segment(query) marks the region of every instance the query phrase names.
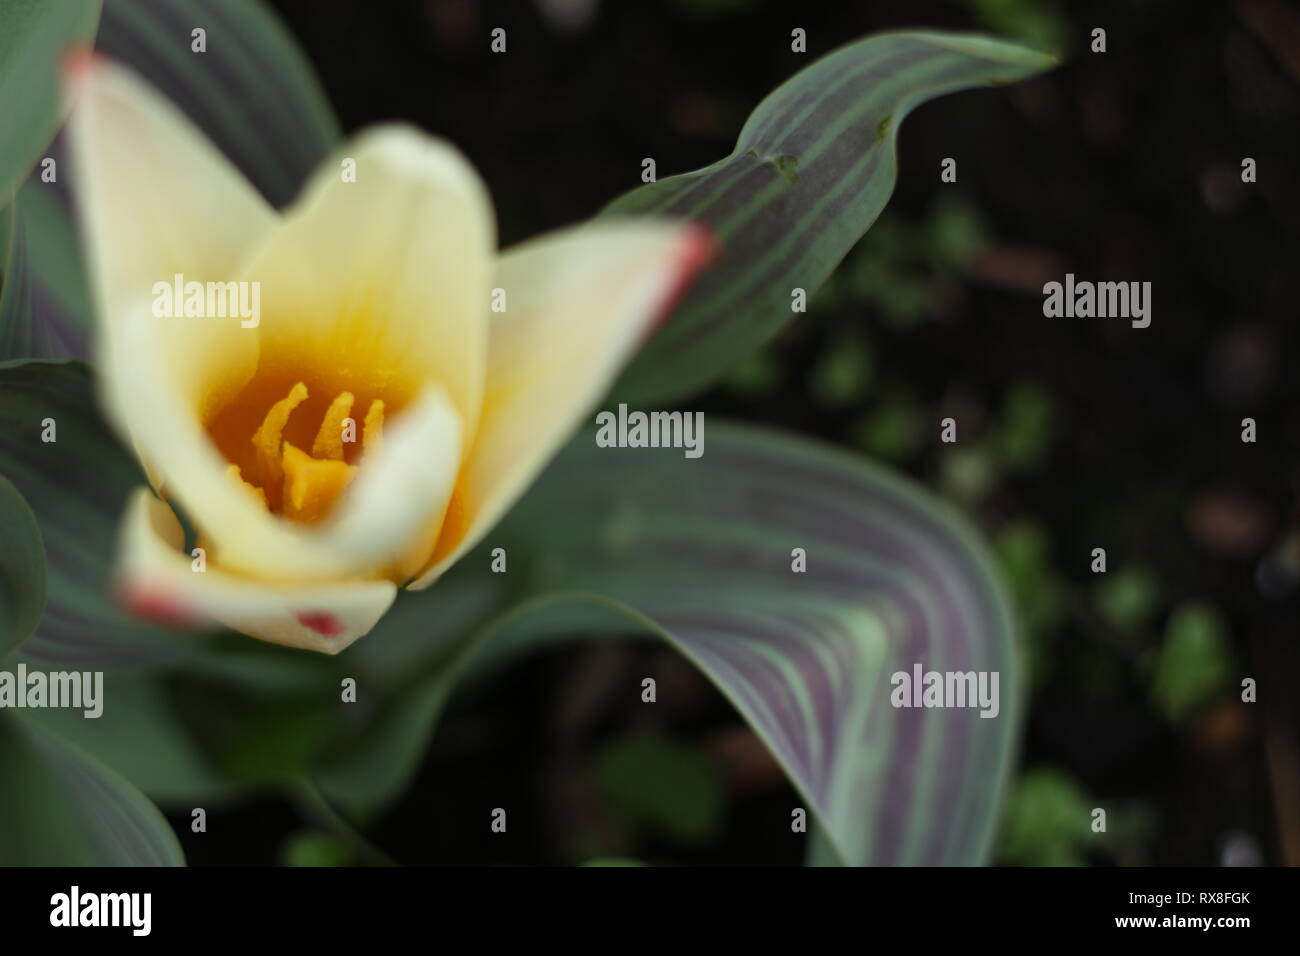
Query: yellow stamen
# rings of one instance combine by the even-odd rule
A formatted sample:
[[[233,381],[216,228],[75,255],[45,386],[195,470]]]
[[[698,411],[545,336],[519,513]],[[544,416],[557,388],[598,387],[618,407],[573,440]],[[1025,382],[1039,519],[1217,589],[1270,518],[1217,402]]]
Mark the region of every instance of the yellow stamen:
[[[266,495],[262,489],[243,479],[241,470],[238,465],[232,464],[227,468],[226,474],[241,486],[249,491],[261,503],[263,507],[267,507]]]
[[[315,459],[344,460],[343,424],[350,414],[354,401],[354,396],[349,392],[344,391],[333,400],[326,412],[312,446],[311,454]]]
[[[305,420],[289,421],[296,408],[309,401],[309,389],[301,380],[269,408],[251,437],[253,462],[244,461],[252,480],[246,479],[238,464],[230,464],[227,474],[261,501],[271,512],[298,522],[315,523],[328,517],[342,493],[355,477],[356,466],[346,460],[359,457],[348,453],[348,443],[355,441],[356,425],[352,417],[356,400],[352,391],[339,392],[326,408],[308,453],[288,440],[287,433],[303,443]],[[372,399],[363,424],[362,454],[377,451],[382,445],[385,405],[382,399]],[[299,414],[300,419],[320,406],[314,402]]]
[[[382,446],[385,404],[381,399],[374,399],[371,403],[365,418],[363,436],[363,454],[369,455],[373,453],[378,453]]]
[[[267,413],[262,423],[252,437],[261,473],[263,489],[279,486],[283,477],[282,458],[282,433],[292,411],[308,397],[308,389],[299,381],[291,390],[287,397],[276,402]]]
[[[285,440],[283,462],[284,481],[282,505],[284,516],[301,522],[314,523],[327,515],[335,501],[352,480],[357,469],[340,460],[314,458]]]

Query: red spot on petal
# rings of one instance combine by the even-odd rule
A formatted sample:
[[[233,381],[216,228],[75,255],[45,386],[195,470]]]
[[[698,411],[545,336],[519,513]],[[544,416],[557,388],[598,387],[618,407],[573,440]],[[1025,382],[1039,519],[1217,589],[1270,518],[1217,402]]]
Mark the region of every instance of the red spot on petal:
[[[297,620],[304,626],[326,637],[335,637],[344,630],[343,623],[335,616],[327,612],[309,612],[297,614]]]
[[[699,224],[692,224],[687,230],[679,245],[675,264],[676,274],[660,306],[659,313],[647,326],[645,338],[649,338],[666,322],[701,269],[716,258],[720,250],[720,246],[709,227]]]
[[[130,614],[170,626],[192,627],[200,620],[189,606],[170,592],[146,583],[127,581],[119,586],[119,600]]]

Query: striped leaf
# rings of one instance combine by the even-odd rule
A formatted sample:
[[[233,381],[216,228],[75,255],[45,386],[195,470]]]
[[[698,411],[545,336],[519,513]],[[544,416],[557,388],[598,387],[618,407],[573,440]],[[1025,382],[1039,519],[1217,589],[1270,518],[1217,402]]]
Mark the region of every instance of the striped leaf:
[[[45,600],[45,554],[39,527],[34,516],[20,493],[7,479],[0,475],[0,557],[0,661],[31,632],[41,617]]]
[[[47,558],[47,593],[44,617],[19,649],[24,659],[79,666],[137,665],[182,659],[197,650],[196,641],[124,616],[118,609],[109,583],[117,537],[117,525],[129,491],[147,482],[138,465],[113,438],[97,409],[88,368],[79,362],[0,363],[0,472],[14,484],[35,514],[43,536]]]
[[[57,188],[29,179],[6,210],[8,242],[0,289],[0,360],[11,357],[76,357],[88,352],[88,332],[91,320],[81,257],[71,217]]]
[[[85,719],[81,711],[63,708],[48,708],[24,712],[25,719],[106,763],[159,805],[187,810],[196,806],[213,807],[227,802],[247,788],[223,773],[182,717],[189,700],[170,685],[166,673],[158,670],[113,669],[103,672],[104,711],[97,719]],[[27,661],[28,668],[50,666]]]
[[[1018,670],[1007,603],[988,555],[955,514],[919,488],[860,458],[776,433],[710,423],[706,453],[694,462],[662,450],[597,448],[590,434],[576,441],[493,539],[538,589],[580,589],[615,599],[646,618],[707,674],[757,731],[803,795],[838,859],[855,864],[969,864],[983,861],[1009,764]],[[927,671],[999,672],[1002,707],[995,718],[983,718],[977,709],[902,708],[891,706],[891,676],[919,664]],[[806,572],[792,572],[792,550],[806,553]]]
[[[94,35],[100,7],[98,0],[8,0],[0,6],[0,102],[4,108],[4,121],[0,125],[0,204],[4,203],[24,179],[54,135],[61,116],[58,65],[63,55],[74,45],[89,43]]]
[[[467,668],[484,669],[539,645],[583,635],[656,635],[676,647],[704,672],[758,733],[801,794],[810,819],[823,831],[814,858],[853,864],[974,864],[984,861],[1010,762],[1020,668],[1004,593],[982,545],[951,510],[914,485],[854,455],[776,433],[710,422],[705,455],[692,461],[666,450],[596,448],[590,432],[575,440],[510,516],[447,580],[404,600],[354,651],[357,664],[417,644],[442,644],[442,660],[428,674],[422,699],[435,717],[448,684]],[[320,774],[323,790],[351,810],[370,808],[399,791],[427,742],[427,729],[388,741],[385,762],[357,757]],[[976,710],[892,707],[892,675],[925,671],[998,672],[1001,707],[996,717],[982,719]],[[479,630],[460,652],[447,657],[442,610],[463,604],[473,581],[505,578],[516,593],[534,595]],[[491,548],[506,548],[508,574],[488,574]],[[796,547],[806,553],[806,572],[791,570]]]
[[[936,33],[887,33],[857,41],[813,63],[766,97],[750,116],[731,155],[710,166],[643,186],[615,200],[602,215],[653,213],[699,221],[712,227],[723,248],[719,260],[702,274],[665,325],[625,372],[614,390],[618,399],[634,405],[681,399],[701,390],[792,318],[792,289],[803,288],[809,298],[875,220],[892,192],[896,176],[896,138],[902,119],[917,105],[942,94],[968,88],[1014,82],[1044,70],[1055,61],[1045,55],[983,37]]]
[[[275,206],[287,205],[307,176],[340,138],[337,124],[308,63],[283,28],[258,0],[106,0],[95,43],[97,51],[128,64],[178,105]],[[55,183],[43,183],[35,173],[21,189],[12,210],[14,242],[0,270],[4,284],[22,286],[21,292],[5,293],[8,308],[0,307],[0,358],[89,358],[90,312],[71,215],[70,187],[60,138],[46,152],[57,160],[60,177]],[[206,30],[206,53],[192,52],[191,30]]]
[[[309,64],[293,40],[260,0],[106,0],[96,44],[98,51],[128,64],[173,101],[275,206],[285,205],[293,198],[304,179],[326,155],[340,136],[335,118]],[[191,31],[197,27],[206,30],[206,53],[194,53],[191,48]]]
[[[184,866],[183,853],[170,826],[156,807],[127,781],[94,758],[12,712],[0,711],[0,810],[0,865],[75,866]]]

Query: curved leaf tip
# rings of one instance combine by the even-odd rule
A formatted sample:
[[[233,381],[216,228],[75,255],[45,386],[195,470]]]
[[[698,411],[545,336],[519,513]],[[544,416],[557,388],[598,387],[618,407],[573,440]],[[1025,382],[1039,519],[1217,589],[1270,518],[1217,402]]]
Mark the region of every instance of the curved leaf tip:
[[[764,98],[745,123],[732,154],[708,167],[644,185],[612,201],[601,215],[654,214],[700,221],[712,227],[723,246],[721,258],[701,276],[663,328],[629,366],[614,389],[617,400],[633,405],[680,400],[701,390],[792,318],[790,295],[797,287],[810,297],[878,216],[893,190],[896,174],[895,140],[903,118],[919,104],[949,92],[1019,81],[1054,65],[1053,57],[1007,42],[976,35],[924,32],[897,32],[870,36],[818,59]]]

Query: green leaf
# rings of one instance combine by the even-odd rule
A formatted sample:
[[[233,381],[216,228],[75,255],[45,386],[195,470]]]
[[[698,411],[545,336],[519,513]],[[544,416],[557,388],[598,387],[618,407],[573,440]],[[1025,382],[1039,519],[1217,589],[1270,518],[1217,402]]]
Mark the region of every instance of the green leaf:
[[[886,33],[859,40],[811,64],[764,99],[746,122],[732,155],[710,166],[643,186],[615,200],[601,215],[656,214],[706,223],[723,245],[717,262],[703,272],[666,324],[634,360],[615,387],[616,399],[633,405],[674,401],[700,391],[791,319],[792,289],[802,288],[811,296],[880,213],[893,189],[896,173],[896,136],[902,120],[917,105],[942,94],[973,87],[1011,83],[1045,70],[1056,61],[1018,46],[978,36],[937,33]]]
[[[1053,50],[1061,49],[1069,37],[1070,27],[1056,0],[965,0],[965,5],[971,8],[980,23],[986,28],[1018,40],[1038,49]]]
[[[997,447],[1003,464],[1009,469],[1031,468],[1038,465],[1049,451],[1053,430],[1053,408],[1050,393],[1038,383],[1020,382],[1009,389],[1005,399],[997,441]]]
[[[322,792],[348,814],[358,817],[374,814],[398,798],[419,768],[434,725],[478,647],[475,636],[510,603],[514,576],[480,572],[487,565],[466,559],[455,566],[428,591],[400,593],[395,604],[371,633],[335,659],[357,683],[358,701],[347,708],[362,718],[312,770],[311,779]]]
[[[34,709],[26,712],[26,719],[97,757],[142,790],[151,799],[166,807],[212,807],[240,795],[239,783],[221,773],[215,761],[189,732],[163,674],[112,669],[103,674],[103,713],[96,719],[85,719],[81,711],[63,708]],[[28,668],[42,666],[29,661]]]
[[[177,104],[275,206],[290,202],[306,177],[339,139],[338,123],[307,59],[267,5],[257,0],[107,0],[96,46],[102,53],[124,62]],[[191,52],[191,31],[198,25],[206,30],[206,53]]]
[[[0,294],[0,359],[32,357],[55,358],[85,357],[89,351],[90,307],[81,253],[65,197],[57,188],[30,180],[20,189],[7,211],[10,221],[10,238]]]
[[[1008,801],[1006,823],[1000,838],[999,853],[1001,862],[1016,865],[1053,866],[1075,866],[1086,864],[1088,849],[1099,842],[1091,829],[1093,804],[1072,778],[1056,769],[1040,768],[1025,773],[1018,781]]]
[[[459,665],[433,668],[431,675],[409,687],[400,688],[386,695],[377,714],[333,755],[312,772],[313,783],[350,814],[361,816],[373,813],[395,800],[403,791],[416,772],[429,740],[432,728],[443,711],[461,673]]]
[[[45,603],[46,581],[45,553],[40,531],[34,516],[19,492],[7,479],[0,475],[0,559],[0,661],[30,633],[40,619]]]
[[[1196,711],[1227,688],[1231,662],[1225,623],[1216,608],[1200,602],[1188,602],[1179,606],[1171,617],[1161,649],[1151,690],[1155,702],[1168,719],[1177,722],[1194,715]]]
[[[327,748],[340,725],[342,712],[337,683],[319,682],[313,693],[279,697],[247,692],[246,688],[202,680],[181,683],[182,711],[193,736],[223,776],[252,785],[287,784],[297,779]],[[304,662],[304,669],[309,672],[313,662]]]
[[[810,375],[808,388],[821,406],[833,409],[849,406],[859,401],[870,385],[873,367],[873,358],[870,348],[862,337],[851,334],[841,334],[830,340]]]
[[[0,865],[119,866],[123,865],[166,866],[184,865],[184,858],[176,837],[161,813],[131,784],[95,759],[45,730],[0,710],[0,767],[4,768],[4,784],[0,788]]]
[[[490,548],[505,547],[514,586],[538,594],[477,631],[464,654],[479,651],[473,671],[497,665],[522,651],[581,635],[661,637],[699,666],[759,734],[805,799],[810,818],[824,828],[835,860],[856,864],[925,863],[969,864],[983,861],[1009,765],[1020,677],[1006,601],[987,554],[955,513],[922,490],[859,457],[775,433],[710,423],[704,457],[690,461],[666,451],[597,448],[591,432],[576,438],[508,519],[463,563],[486,578]],[[1000,713],[983,719],[975,709],[894,708],[890,702],[891,676],[918,663],[932,670],[995,671],[1000,675]],[[441,582],[412,600],[426,633],[446,597]],[[806,549],[806,572],[792,571],[793,548]],[[357,646],[386,637],[382,626]],[[430,679],[445,683],[448,672],[438,669]]]
[[[5,117],[0,126],[0,205],[13,193],[56,133],[62,114],[58,68],[65,53],[79,44],[90,44],[100,13],[100,0],[7,0],[0,8],[0,103],[4,103]]]
[[[910,397],[899,395],[888,398],[872,412],[859,418],[850,428],[850,437],[853,443],[875,457],[891,461],[900,461],[909,457],[917,450],[924,425],[921,411]]]
[[[753,398],[770,394],[782,384],[784,373],[780,360],[770,348],[756,351],[729,372],[725,385],[742,397]]]
[[[34,661],[75,663],[80,666],[125,666],[181,660],[202,648],[199,638],[156,627],[119,612],[110,584],[117,539],[117,527],[129,491],[147,483],[144,474],[108,431],[95,403],[89,370],[79,362],[0,363],[0,470],[26,499],[39,524],[47,555],[47,592],[45,615],[22,647],[23,656]]]
[[[1143,625],[1152,612],[1159,595],[1158,583],[1150,572],[1141,567],[1117,569],[1114,573],[1105,575],[1094,590],[1098,610],[1108,622],[1117,628],[1135,630]]]
[[[683,844],[697,844],[715,834],[723,820],[725,787],[720,768],[696,746],[670,739],[659,733],[637,732],[609,742],[597,757],[594,769],[599,786],[608,800],[631,824],[669,837]]]
[[[171,99],[275,206],[283,206],[293,199],[304,180],[339,139],[338,125],[306,59],[277,20],[257,0],[106,0],[95,44],[100,53],[125,63]],[[67,177],[61,173],[56,183],[42,183],[34,173],[18,195],[14,243],[3,271],[6,283],[17,287],[0,306],[0,358],[90,358],[90,314],[70,212],[72,204]],[[207,31],[207,52],[191,52],[191,31],[198,25]],[[61,139],[47,150],[65,170]],[[57,0],[44,6],[73,7],[73,0]]]
[[[330,834],[317,831],[302,831],[292,835],[281,849],[281,864],[286,866],[303,867],[338,867],[352,865],[352,850],[338,838]]]
[[[965,268],[980,252],[988,242],[987,229],[978,209],[957,194],[944,192],[937,197],[931,210],[921,253],[944,269]]]

